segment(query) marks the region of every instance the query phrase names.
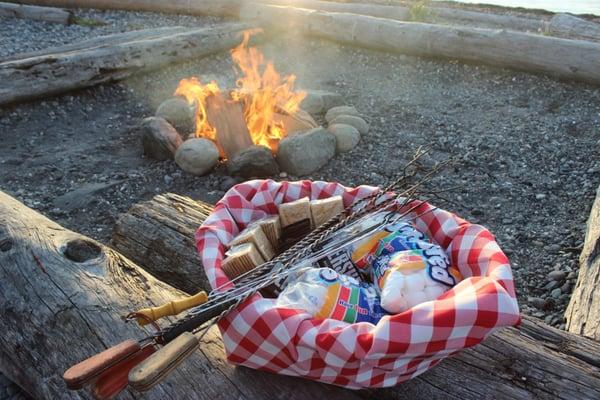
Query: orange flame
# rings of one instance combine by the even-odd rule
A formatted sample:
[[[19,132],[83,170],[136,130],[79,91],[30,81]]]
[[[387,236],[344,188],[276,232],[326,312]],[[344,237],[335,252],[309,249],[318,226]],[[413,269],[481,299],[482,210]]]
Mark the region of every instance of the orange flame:
[[[295,75],[289,75],[281,78],[271,61],[265,61],[263,54],[255,47],[247,47],[252,31],[245,31],[242,43],[231,51],[231,56],[237,67],[236,69],[241,77],[236,81],[237,88],[229,94],[232,100],[243,103],[244,117],[251,137],[254,144],[267,146],[275,151],[278,143],[286,134],[285,128],[276,114],[285,114],[294,115],[299,109],[299,105],[306,95],[304,91],[294,91]],[[212,140],[216,140],[216,129],[210,126],[206,116],[206,100],[209,96],[222,93],[215,81],[203,85],[198,78],[193,77],[181,80],[174,94],[185,97],[188,102],[195,106],[196,130],[196,137],[204,137]]]

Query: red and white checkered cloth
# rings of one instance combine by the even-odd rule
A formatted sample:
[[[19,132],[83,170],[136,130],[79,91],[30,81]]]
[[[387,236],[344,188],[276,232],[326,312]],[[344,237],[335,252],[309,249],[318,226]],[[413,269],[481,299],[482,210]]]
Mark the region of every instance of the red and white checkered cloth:
[[[421,374],[444,358],[466,348],[476,345],[499,328],[518,324],[520,319],[510,264],[491,233],[482,226],[472,224],[446,211],[436,209],[415,220],[416,226],[445,249],[453,265],[457,266],[465,279],[436,300],[420,304],[400,314],[383,317],[377,325],[366,323],[351,324],[329,319],[314,319],[304,311],[276,308],[274,299],[264,299],[257,293],[219,323],[228,360],[233,363],[271,372],[303,377],[350,388],[379,387],[392,386]],[[313,200],[342,194],[345,206],[379,189],[371,186],[347,188],[339,184],[319,181],[277,182],[270,180],[254,180],[233,186],[217,204],[213,212],[196,233],[197,248],[211,285],[216,287],[229,281],[220,267],[226,246],[249,222],[277,213],[277,205],[307,196]],[[424,202],[414,213],[419,214],[434,207]]]

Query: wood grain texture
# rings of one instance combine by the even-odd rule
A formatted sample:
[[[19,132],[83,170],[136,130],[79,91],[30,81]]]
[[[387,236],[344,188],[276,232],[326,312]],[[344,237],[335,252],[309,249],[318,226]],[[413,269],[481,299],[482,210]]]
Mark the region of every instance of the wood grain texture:
[[[250,20],[279,29],[293,31],[346,44],[418,56],[464,61],[545,74],[564,79],[577,80],[600,85],[600,43],[577,40],[570,40],[511,31],[461,27],[399,21],[347,13],[334,13],[287,7],[259,4],[248,4],[241,7],[240,15],[243,20]]]
[[[569,14],[560,13],[552,17],[548,23],[548,31],[551,35],[564,37],[589,40],[596,41],[600,41],[600,23],[595,22],[576,17]]]
[[[160,280],[169,281],[171,285],[190,294],[196,293],[200,290],[211,290],[195,249],[194,233],[212,211],[212,205],[174,194],[168,193],[155,196],[152,200],[137,204],[120,216],[115,226],[111,241],[111,245],[120,252],[130,258]]]
[[[567,321],[567,330],[574,333],[583,335],[600,341],[600,185],[589,216],[583,249],[580,255],[578,279],[565,314]]]
[[[49,22],[59,23],[67,25],[73,22],[73,16],[71,12],[63,9],[52,7],[42,7],[38,6],[22,5],[0,2],[0,16],[5,16],[19,18],[23,19],[38,20]]]
[[[230,159],[234,157],[238,152],[252,146],[253,142],[244,117],[244,113],[242,107],[242,103],[230,99],[221,93],[207,97],[206,102],[206,119],[210,126],[216,130],[216,141],[225,158]]]
[[[36,56],[0,62],[0,105],[14,103],[62,93],[107,82],[117,81],[137,73],[151,70],[180,61],[204,56],[232,48],[241,42],[241,32],[250,27],[248,24],[230,23],[215,27],[169,31],[161,29],[138,36],[127,33],[123,39],[117,35],[111,35],[102,40],[96,39],[87,47],[68,45],[64,49],[56,48],[53,53],[43,53]]]

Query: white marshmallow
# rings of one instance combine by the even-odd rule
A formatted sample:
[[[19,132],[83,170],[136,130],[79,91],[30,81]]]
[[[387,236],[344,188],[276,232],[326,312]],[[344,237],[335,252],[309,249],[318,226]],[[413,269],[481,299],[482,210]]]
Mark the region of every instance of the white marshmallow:
[[[406,300],[409,309],[428,300],[427,296],[424,291],[411,291],[407,293],[406,293],[404,297]]]
[[[405,286],[406,276],[402,273],[398,271],[391,271],[387,277],[386,281],[381,291],[381,306],[388,312],[394,314],[402,312],[408,308],[402,293]]]
[[[436,283],[435,285],[431,285],[426,287],[424,291],[429,301],[430,300],[434,300],[438,297],[442,295],[446,290],[446,289],[442,284]]]
[[[426,285],[426,275],[427,273],[425,269],[424,269],[417,272],[409,274],[405,276],[405,284],[406,292],[421,292],[425,289]]]

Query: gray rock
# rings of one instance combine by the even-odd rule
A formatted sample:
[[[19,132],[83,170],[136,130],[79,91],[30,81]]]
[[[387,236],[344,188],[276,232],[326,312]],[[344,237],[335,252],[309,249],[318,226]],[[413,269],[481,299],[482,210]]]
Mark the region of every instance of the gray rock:
[[[277,161],[281,169],[293,175],[304,175],[315,171],[324,166],[335,154],[336,144],[336,140],[334,136],[323,128],[319,127],[305,132],[286,137],[280,142],[277,157]]]
[[[560,281],[564,280],[566,276],[566,272],[557,270],[554,270],[548,274],[548,277],[552,280],[560,282]]]
[[[278,174],[279,172],[279,168],[270,149],[266,147],[256,145],[247,148],[239,152],[229,160],[227,165],[229,173],[233,176],[240,176],[245,178],[258,177],[266,177]]]
[[[96,183],[82,184],[75,189],[55,198],[53,201],[53,205],[57,208],[59,212],[70,212],[77,209],[81,209],[86,207],[98,199],[101,195],[101,193],[123,182],[123,180],[117,180],[113,181]]]
[[[529,296],[528,301],[531,305],[540,310],[547,311],[552,309],[554,305],[554,303],[553,299],[549,298],[548,299],[544,299],[537,297],[530,297]]]
[[[570,282],[566,282],[560,288],[562,293],[570,293],[572,289],[572,286]]]
[[[361,116],[360,115],[354,106],[338,106],[336,107],[330,108],[327,112],[325,116],[326,121],[329,123],[339,116],[342,115]]]
[[[339,106],[343,104],[343,97],[336,93],[320,90],[310,90],[306,90],[306,96],[300,104],[300,108],[313,115],[326,113],[324,112],[333,107]]]
[[[559,298],[562,293],[561,288],[556,288],[552,290],[551,293],[552,298],[557,299]]]
[[[157,108],[155,116],[163,118],[169,122],[184,139],[190,132],[194,132],[195,128],[195,121],[194,112],[185,99],[177,97],[176,98],[172,98],[165,101]]]
[[[330,125],[335,124],[343,124],[350,125],[354,127],[359,131],[361,135],[366,135],[369,130],[369,126],[367,122],[363,119],[361,117],[349,115],[340,115],[336,117],[331,121],[330,120]]]
[[[553,244],[546,246],[546,250],[549,252],[556,253],[561,249],[561,246],[558,244]]]
[[[147,117],[135,129],[136,133],[141,137],[144,153],[149,157],[156,160],[162,160],[173,159],[175,153],[183,141],[177,132],[165,119],[158,117]]]
[[[543,287],[545,290],[550,291],[554,289],[559,285],[557,281],[551,280]]]
[[[204,175],[214,168],[218,161],[219,157],[219,152],[215,144],[210,140],[202,138],[194,138],[186,141],[180,146],[175,155],[175,161],[180,168],[186,172],[196,175]]]
[[[339,124],[335,123],[330,125],[327,130],[335,136],[336,140],[336,152],[339,154],[350,150],[357,146],[360,140],[361,136],[358,130],[354,127],[350,125],[343,124]]]

